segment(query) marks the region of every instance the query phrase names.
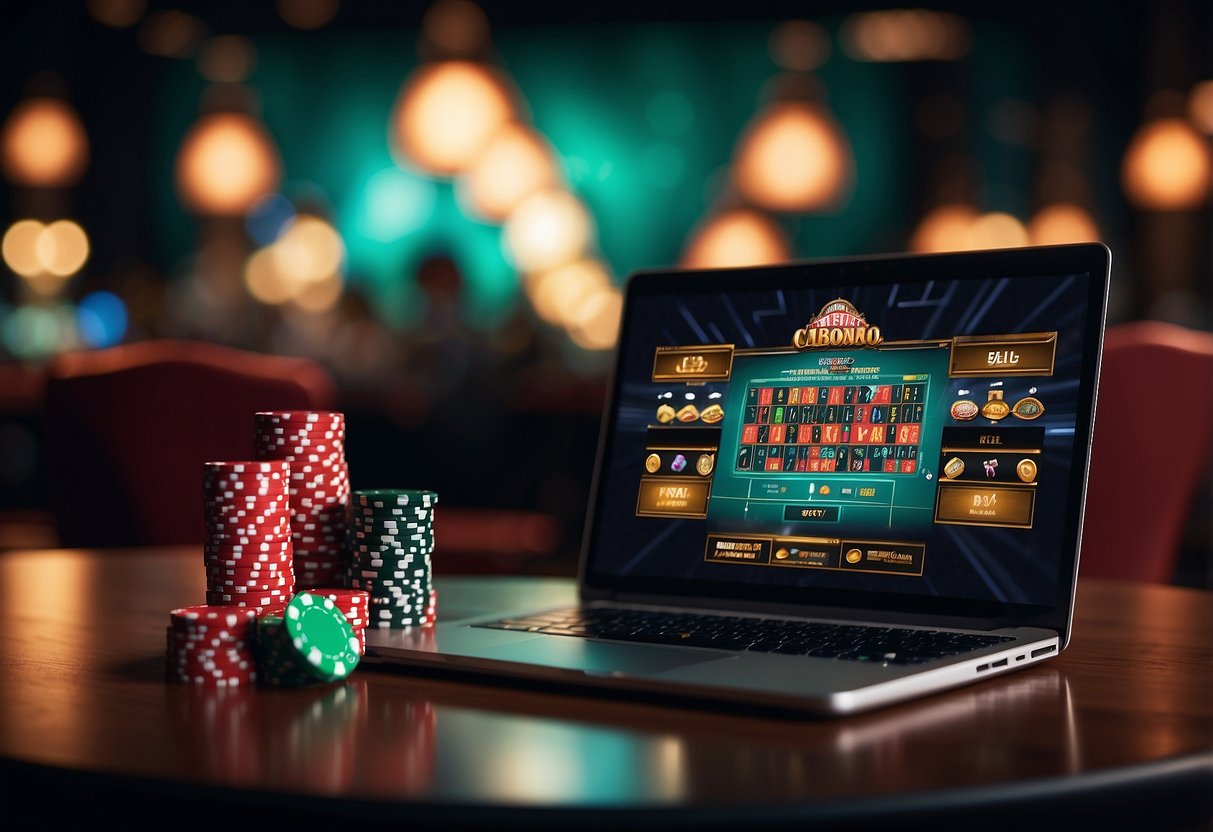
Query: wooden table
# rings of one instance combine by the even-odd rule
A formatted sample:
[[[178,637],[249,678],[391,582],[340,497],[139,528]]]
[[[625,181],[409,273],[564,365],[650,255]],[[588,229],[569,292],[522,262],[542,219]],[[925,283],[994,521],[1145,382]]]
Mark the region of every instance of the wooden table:
[[[257,825],[305,817],[402,829],[468,827],[869,828],[892,822],[989,829],[1068,819],[1148,822],[1150,829],[1213,829],[1213,595],[1193,589],[1080,581],[1072,647],[1052,662],[905,705],[855,717],[824,721],[715,710],[361,667],[343,683],[294,689],[204,690],[163,682],[164,631],[171,608],[202,602],[204,578],[198,551],[177,549],[12,552],[0,560],[0,818],[45,819],[77,812],[249,822]],[[573,583],[563,579],[451,577],[439,580],[440,611],[474,608],[501,591],[559,600],[572,597]]]

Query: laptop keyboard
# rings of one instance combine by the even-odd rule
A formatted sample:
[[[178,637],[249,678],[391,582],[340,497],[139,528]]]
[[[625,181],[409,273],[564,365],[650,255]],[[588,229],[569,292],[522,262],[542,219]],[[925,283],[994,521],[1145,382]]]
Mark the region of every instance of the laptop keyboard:
[[[592,607],[557,611],[475,625],[482,627],[596,639],[800,655],[887,664],[919,664],[1014,640],[1010,637],[916,629],[894,628],[719,615]]]

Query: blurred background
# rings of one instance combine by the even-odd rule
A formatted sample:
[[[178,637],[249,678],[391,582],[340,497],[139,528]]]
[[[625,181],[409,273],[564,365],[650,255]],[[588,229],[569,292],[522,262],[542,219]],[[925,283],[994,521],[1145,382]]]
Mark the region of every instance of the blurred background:
[[[1102,239],[1114,251],[1110,322],[1156,318],[1207,331],[1212,316],[1213,8],[1207,1],[934,3],[929,8],[834,2],[520,2],[321,0],[82,0],[6,5],[0,15],[0,232],[0,512],[0,546],[52,545],[41,445],[42,370],[56,355],[157,338],[187,338],[318,360],[332,373],[349,430],[347,453],[354,488],[394,485],[435,488],[447,505],[526,510],[546,517],[544,545],[570,564],[578,546],[623,280],[636,269],[736,265],[877,252],[951,250]],[[1207,547],[1208,517],[1188,535],[1191,548]]]

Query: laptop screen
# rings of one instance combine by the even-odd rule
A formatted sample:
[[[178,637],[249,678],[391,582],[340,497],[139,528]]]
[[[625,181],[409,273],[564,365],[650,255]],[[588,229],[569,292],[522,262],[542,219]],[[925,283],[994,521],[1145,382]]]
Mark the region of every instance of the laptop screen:
[[[585,585],[605,591],[986,615],[1068,605],[1072,588],[1107,282],[1107,249],[1091,246],[795,264],[765,268],[636,275],[630,282],[583,563]]]

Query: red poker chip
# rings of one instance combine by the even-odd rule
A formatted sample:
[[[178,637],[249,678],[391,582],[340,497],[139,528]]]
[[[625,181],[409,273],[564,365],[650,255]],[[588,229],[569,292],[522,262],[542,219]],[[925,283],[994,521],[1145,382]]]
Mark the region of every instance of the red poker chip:
[[[296,582],[294,576],[288,580],[284,579],[245,581],[236,582],[216,579],[207,581],[206,592],[219,593],[235,596],[262,595],[274,591],[287,592],[293,590]]]
[[[293,545],[290,536],[284,536],[277,538],[269,538],[248,543],[241,543],[224,540],[209,540],[204,543],[204,550],[211,553],[240,555],[245,554],[264,553],[269,554],[289,551]]]
[[[235,460],[233,461],[209,461],[203,463],[203,470],[207,474],[237,475],[251,474],[282,473],[288,467],[276,461],[252,460]]]
[[[272,532],[262,533],[244,534],[213,532],[208,535],[207,543],[217,548],[232,547],[238,546],[243,547],[260,547],[263,543],[275,548],[284,541],[288,541],[292,538],[286,535]]]
[[[239,578],[247,576],[272,576],[288,574],[293,567],[293,563],[288,561],[283,563],[254,561],[250,564],[223,565],[219,564],[205,564],[205,570],[206,576]]]
[[[173,622],[182,622],[186,623],[195,621],[208,622],[229,622],[234,621],[238,623],[242,620],[247,622],[253,620],[245,613],[233,612],[227,609],[216,609],[208,605],[195,605],[172,609],[170,615]]]
[[[204,568],[208,573],[213,572],[217,573],[229,570],[240,570],[240,573],[254,574],[258,573],[269,574],[277,573],[284,574],[293,571],[293,561],[289,557],[280,559],[257,560],[250,558],[242,560],[229,558],[204,558]]]
[[[291,525],[284,517],[266,519],[261,521],[245,519],[231,522],[207,522],[206,526],[208,537],[212,537],[221,541],[229,537],[241,536],[266,539],[284,537],[291,532]]]

